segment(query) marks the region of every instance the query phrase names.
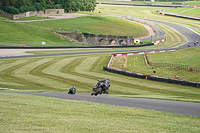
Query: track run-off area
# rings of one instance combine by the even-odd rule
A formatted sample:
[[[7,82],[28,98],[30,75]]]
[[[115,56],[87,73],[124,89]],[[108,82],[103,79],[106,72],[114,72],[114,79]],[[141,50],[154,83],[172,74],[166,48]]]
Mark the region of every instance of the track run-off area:
[[[55,92],[35,93],[31,93],[19,92],[19,93],[49,97],[61,98],[64,99],[77,100],[93,102],[107,104],[121,106],[126,106],[130,107],[147,109],[178,114],[185,114],[195,116],[200,116],[200,103],[185,102],[175,101],[163,100],[153,99],[135,98],[131,98],[119,97],[116,95],[115,97],[111,96],[95,96],[97,97],[92,96],[91,97],[89,93],[78,93],[74,95],[68,95],[67,93],[61,92]],[[172,48],[154,49],[146,49],[149,51],[162,50],[183,49],[188,48],[188,45],[190,45],[190,48],[195,47],[199,47],[199,43],[198,45],[193,45],[196,41],[200,42],[200,35],[196,32],[190,29],[189,29],[177,24],[162,21],[152,20],[148,20],[150,21],[163,24],[168,26],[176,30],[181,34],[187,38],[187,43],[184,44],[184,45]],[[107,51],[101,50],[103,51],[83,52],[70,52],[66,53],[46,54],[29,55],[15,56],[10,56],[0,57],[0,59],[22,58],[41,57],[53,56],[72,55],[99,54],[109,53],[128,52],[140,51],[144,51],[144,49],[138,49],[134,50],[115,50]]]

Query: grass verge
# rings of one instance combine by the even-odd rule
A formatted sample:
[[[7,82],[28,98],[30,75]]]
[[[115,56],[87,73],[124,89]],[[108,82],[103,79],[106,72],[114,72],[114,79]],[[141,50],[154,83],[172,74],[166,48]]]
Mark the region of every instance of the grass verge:
[[[133,72],[143,73],[144,74],[151,75],[155,75],[161,77],[172,78],[172,80],[175,76],[176,75],[180,77],[182,81],[183,80],[196,82],[200,82],[199,73],[193,73],[188,71],[175,69],[169,68],[149,67],[146,64],[144,59],[144,55],[134,55],[130,56],[124,56],[114,57],[116,58],[114,62],[111,67],[117,69],[121,69]],[[189,49],[186,49],[172,52],[156,53],[149,54],[149,58],[152,64],[153,63],[168,63],[173,64],[186,65],[196,67],[200,67],[199,61],[200,55],[200,48],[193,48]],[[156,70],[156,74],[155,74],[152,72]]]
[[[200,132],[199,121],[200,123],[200,118],[186,115],[180,115],[155,111],[140,109],[125,107],[114,106],[88,102],[53,98],[28,95],[20,94],[16,94],[5,92],[0,92],[0,103],[1,107],[0,114],[0,131],[5,133],[9,132],[75,132],[80,132],[84,133],[93,132],[155,132],[172,132],[193,133]]]
[[[75,32],[73,31],[78,30],[81,32],[86,32],[96,34],[119,35],[126,36],[124,35],[138,37],[147,35],[147,31],[143,26],[126,21],[118,18],[112,17],[93,16],[89,16],[87,17],[82,17],[70,19],[63,19],[44,21],[35,22],[17,23],[5,21],[0,22],[0,27],[1,31],[0,36],[1,36],[0,41],[0,45],[25,46],[43,46],[41,42],[46,42],[45,46],[73,46],[77,45],[68,41],[67,43],[65,39],[63,40],[54,36],[51,32],[51,30],[55,30],[59,29],[68,31],[69,32]],[[38,19],[38,17],[32,17],[32,19]],[[23,18],[26,19],[28,18]]]

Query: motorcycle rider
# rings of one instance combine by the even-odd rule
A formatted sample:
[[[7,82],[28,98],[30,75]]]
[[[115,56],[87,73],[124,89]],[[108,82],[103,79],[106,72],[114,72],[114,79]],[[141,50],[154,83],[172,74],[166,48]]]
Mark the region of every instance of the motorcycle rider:
[[[104,83],[104,84],[106,87],[107,88],[111,87],[110,86],[110,82],[108,77],[107,79],[101,80],[97,80],[100,82]]]
[[[99,92],[100,96],[103,92],[103,94],[108,94],[108,90],[110,86],[110,82],[108,77],[107,79],[102,80],[98,80],[98,82],[95,88],[93,88],[93,93],[90,94],[92,95],[96,94],[94,93],[97,92],[98,88],[100,88],[100,85],[102,89],[100,93]],[[98,94],[97,93],[97,95],[98,95]]]
[[[70,87],[68,94],[75,94],[76,93],[76,89],[74,85],[71,89]]]

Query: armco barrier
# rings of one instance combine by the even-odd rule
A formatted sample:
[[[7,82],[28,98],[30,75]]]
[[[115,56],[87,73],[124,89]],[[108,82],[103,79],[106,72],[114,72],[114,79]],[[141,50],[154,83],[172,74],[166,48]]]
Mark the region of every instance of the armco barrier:
[[[192,17],[179,15],[175,14],[163,13],[158,13],[160,14],[168,16],[170,16],[182,18],[189,19],[196,20],[200,21],[200,18]]]
[[[162,82],[168,83],[181,85],[195,87],[200,88],[200,83],[187,81],[173,79],[165,78],[154,76],[148,75],[137,73],[135,73],[127,71],[114,69],[106,67],[103,67],[103,70],[113,73],[119,74],[132,77],[144,79],[157,81]]]
[[[44,46],[39,47],[31,46],[3,46],[1,47],[0,45],[0,49],[49,49],[64,48],[121,48],[134,47],[138,47],[151,46],[155,44],[151,43],[149,44],[133,45],[128,45],[120,46],[122,45],[118,46],[109,45],[99,46],[66,46],[68,47],[64,46],[52,46],[54,47]]]
[[[101,3],[101,4],[112,5],[120,5],[133,6],[145,6],[149,7],[147,6],[156,7],[175,7],[175,8],[179,7],[183,7],[183,5],[159,5],[151,4],[153,5],[145,4],[147,5],[143,4],[132,4],[118,3],[108,3],[104,2],[106,3],[102,2]],[[98,1],[96,4],[100,4]]]

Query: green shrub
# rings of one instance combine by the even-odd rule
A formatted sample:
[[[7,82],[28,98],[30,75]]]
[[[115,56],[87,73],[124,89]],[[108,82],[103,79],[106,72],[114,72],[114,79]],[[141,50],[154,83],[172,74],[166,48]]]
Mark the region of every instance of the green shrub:
[[[32,6],[38,11],[43,10],[43,8],[41,4],[40,3],[36,3]]]
[[[3,10],[3,6],[1,2],[0,5],[0,11]]]
[[[30,6],[29,8],[26,4],[25,6],[20,7],[19,12],[22,13],[30,11]]]
[[[19,14],[20,13],[18,9],[14,7],[8,6],[5,10],[7,13],[12,14]]]
[[[55,9],[62,9],[64,7],[60,4],[57,4],[52,7]]]

